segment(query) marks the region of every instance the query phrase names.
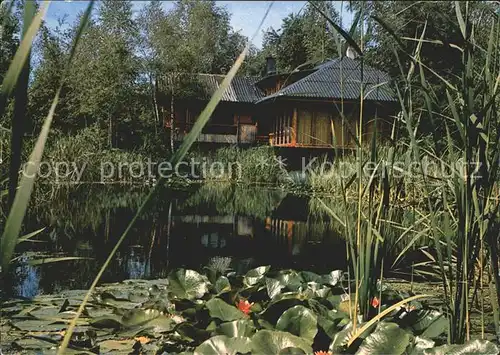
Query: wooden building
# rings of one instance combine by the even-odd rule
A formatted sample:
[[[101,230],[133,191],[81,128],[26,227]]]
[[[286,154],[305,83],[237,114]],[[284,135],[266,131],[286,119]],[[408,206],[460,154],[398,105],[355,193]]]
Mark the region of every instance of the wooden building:
[[[380,137],[390,132],[392,119],[397,109],[396,101],[388,89],[390,78],[383,72],[365,65],[361,70],[361,61],[345,57],[325,62],[318,66],[289,73],[276,73],[274,58],[267,58],[266,76],[262,78],[252,77],[235,77],[197,142],[205,142],[225,144],[267,144],[278,147],[324,148],[339,147],[352,149],[355,145],[355,136],[359,138],[361,132],[364,142],[370,142],[375,130]],[[196,74],[196,94],[177,99],[174,107],[175,117],[173,134],[175,140],[180,141],[189,131],[211,96],[223,81],[224,75]],[[170,97],[166,93],[163,108],[166,113],[166,127],[172,132],[169,122]],[[360,101],[361,87],[364,96],[362,123],[360,127]]]

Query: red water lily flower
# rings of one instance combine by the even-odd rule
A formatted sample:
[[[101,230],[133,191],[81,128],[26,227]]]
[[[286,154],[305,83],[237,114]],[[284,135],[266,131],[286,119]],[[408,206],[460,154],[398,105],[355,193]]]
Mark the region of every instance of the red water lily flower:
[[[318,351],[313,353],[315,354],[313,355],[333,355],[332,352],[328,351]]]
[[[240,300],[237,306],[239,310],[246,314],[249,314],[250,310],[250,308],[254,305],[253,301],[252,303],[250,303],[246,300]]]
[[[380,302],[378,298],[377,297],[373,297],[373,298],[371,302],[372,307],[377,308],[380,304]]]

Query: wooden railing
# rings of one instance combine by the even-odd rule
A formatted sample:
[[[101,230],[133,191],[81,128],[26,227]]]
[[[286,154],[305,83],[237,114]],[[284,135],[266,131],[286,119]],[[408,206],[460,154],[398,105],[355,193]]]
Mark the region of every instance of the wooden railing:
[[[237,132],[237,125],[219,124],[208,124],[203,128],[202,133],[207,134],[236,134]],[[186,123],[184,126],[184,130],[186,133],[190,131],[194,124]]]
[[[204,127],[200,135],[197,140],[199,142],[205,142],[227,144],[253,144],[256,138],[257,128],[255,125],[246,125],[244,124],[236,125],[211,124]],[[177,131],[175,134],[174,139],[178,141],[183,140],[194,124],[187,124],[184,131]]]

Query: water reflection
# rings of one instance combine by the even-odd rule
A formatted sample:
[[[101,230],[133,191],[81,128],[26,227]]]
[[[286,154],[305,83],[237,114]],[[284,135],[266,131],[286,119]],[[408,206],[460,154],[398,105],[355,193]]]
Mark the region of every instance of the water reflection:
[[[165,277],[170,269],[178,267],[199,268],[215,258],[229,257],[233,260],[243,260],[255,264],[269,264],[279,267],[307,268],[323,272],[343,267],[345,262],[345,248],[343,240],[335,233],[335,227],[323,220],[319,214],[309,212],[309,200],[289,195],[278,189],[252,188],[228,184],[207,184],[188,191],[166,191],[158,196],[150,208],[138,221],[102,278],[102,282],[112,282],[136,278],[154,278]],[[10,291],[16,296],[31,297],[41,292],[49,293],[67,288],[87,288],[148,191],[98,187],[79,187],[74,190],[63,191],[51,202],[33,206],[27,220],[26,230],[34,230],[44,226],[46,230],[37,238],[47,243],[25,243],[20,246],[21,257],[9,273]],[[33,267],[28,265],[28,256],[34,253],[63,254],[74,256],[93,257],[91,261],[83,260]]]
[[[28,263],[29,259],[28,255],[21,255],[18,261],[17,265],[14,269],[14,276],[16,280],[20,281],[14,284],[14,290],[15,294],[21,296],[30,298],[36,296],[39,290],[40,276],[40,271],[38,267],[32,266]]]

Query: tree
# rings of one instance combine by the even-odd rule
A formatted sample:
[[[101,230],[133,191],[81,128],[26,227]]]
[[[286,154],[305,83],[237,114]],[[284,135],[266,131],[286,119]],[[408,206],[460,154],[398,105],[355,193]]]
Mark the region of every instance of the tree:
[[[394,53],[395,49],[404,71],[408,70],[411,60],[405,53],[412,53],[417,45],[417,40],[423,34],[426,42],[422,43],[419,60],[427,66],[432,68],[434,72],[454,84],[460,79],[458,75],[463,71],[462,64],[462,52],[457,48],[465,45],[461,31],[456,19],[455,2],[435,1],[423,2],[401,1],[352,1],[351,10],[362,11],[364,21],[371,29],[371,35],[365,49],[365,58],[366,62],[387,72],[395,79],[401,77],[400,67]],[[478,55],[485,52],[479,48],[486,48],[493,17],[491,13],[494,9],[494,5],[490,2],[468,2],[468,7],[474,27]],[[444,126],[441,119],[433,119],[432,112],[428,112],[422,90],[414,90],[412,100],[422,113],[418,128],[418,132],[423,135],[433,135],[436,145],[444,135]],[[434,99],[441,102],[441,113],[449,113],[448,103],[446,95],[446,85],[434,74],[424,69],[424,74],[428,84],[427,94],[432,95]],[[401,39],[402,49],[397,43],[393,36],[373,18],[380,18],[393,29],[396,35]],[[420,75],[415,75],[415,80],[420,80]],[[466,7],[462,2],[463,12]],[[414,69],[419,72],[418,66]]]
[[[19,22],[17,17],[11,14],[7,13],[8,8],[7,10],[6,6],[0,6],[0,82],[3,82],[4,75],[7,70],[12,59],[19,44],[18,38],[17,36],[19,32]]]
[[[10,13],[7,13],[7,8],[3,2],[0,5],[0,83],[2,83],[6,72],[9,66],[19,44],[17,35],[19,32],[19,23],[18,18]],[[9,164],[5,164],[9,155],[6,148],[9,144],[8,141],[9,135],[7,130],[10,126],[10,122],[12,114],[12,105],[8,105],[6,111],[3,115],[0,115],[0,168],[2,168],[0,172],[0,177],[4,178],[3,174],[8,172],[2,170]]]
[[[265,32],[263,42],[263,51],[266,56],[272,56],[276,57],[278,67],[279,71],[288,72],[307,62],[316,63],[322,62],[330,58],[337,57],[338,53],[335,39],[330,30],[326,19],[309,3],[303,13],[295,14],[291,14],[284,18],[280,29],[278,30],[271,28]],[[333,21],[337,21],[339,17],[331,1],[322,1],[317,4]]]
[[[176,2],[172,10],[165,12],[158,1],[153,1],[145,8],[140,16],[142,25],[142,41],[151,85],[156,88],[161,77],[163,84],[162,89],[168,90],[170,125],[171,149],[173,150],[175,99],[191,95],[195,89],[196,81],[192,75],[185,75],[191,73],[225,73],[232,65],[246,44],[246,38],[231,29],[229,15],[225,9],[217,5],[215,1],[193,1],[181,0]]]
[[[67,55],[67,48],[63,42],[64,34],[51,31],[44,25],[40,30],[40,37],[38,54],[39,58],[39,64],[32,73],[33,79],[29,91],[28,115],[32,125],[32,129],[34,134],[40,130],[46,116],[50,109],[51,104],[61,80]],[[71,109],[67,105],[70,93],[66,84],[61,92],[60,99],[56,112],[53,125],[53,129],[59,129],[67,133],[78,127],[77,122],[71,119],[72,117]]]
[[[140,66],[135,50],[138,35],[137,28],[132,18],[132,5],[130,1],[120,1],[104,0],[100,5],[98,20],[88,24],[86,31],[82,37],[72,67],[72,71],[68,83],[75,95],[72,104],[74,112],[87,125],[96,122],[102,127],[106,127],[108,131],[108,143],[110,147],[120,146],[120,138],[115,133],[121,130],[126,131],[119,126],[139,116],[137,111],[138,107],[134,107],[132,99],[136,97],[140,80]]]
[[[307,58],[308,61],[321,62],[338,56],[337,44],[335,43],[334,31],[330,26],[324,16],[319,13],[319,12],[309,4],[306,8],[302,19],[304,31],[304,44],[306,48]],[[339,21],[339,15],[333,5],[333,1],[322,1],[315,4],[331,19],[338,24]]]

